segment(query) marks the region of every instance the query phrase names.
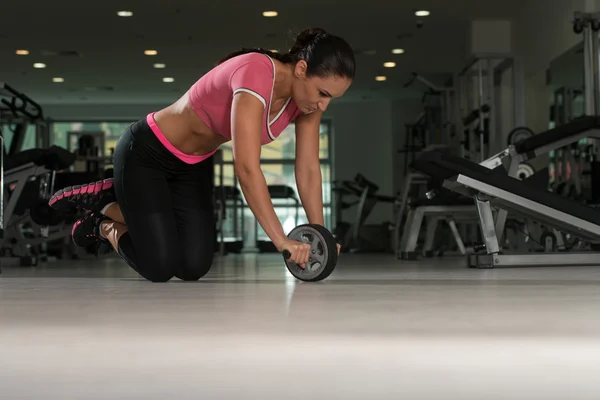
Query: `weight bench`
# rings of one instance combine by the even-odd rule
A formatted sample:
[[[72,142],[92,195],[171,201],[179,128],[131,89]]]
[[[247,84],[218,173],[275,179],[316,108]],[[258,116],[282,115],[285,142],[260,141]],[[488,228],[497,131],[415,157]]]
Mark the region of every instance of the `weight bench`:
[[[423,251],[426,256],[433,256],[433,248],[436,231],[439,225],[440,221],[446,221],[451,229],[452,235],[459,251],[463,255],[467,255],[467,250],[461,237],[456,224],[456,221],[477,223],[476,210],[472,200],[463,197],[451,198],[440,197],[431,199],[420,199],[410,202],[408,214],[403,228],[398,257],[404,259],[413,260],[417,259],[416,249],[425,216],[427,216],[426,235]]]
[[[468,256],[469,267],[486,268],[516,266],[579,265],[600,265],[600,253],[591,252],[581,253],[535,253],[506,255],[500,253],[499,244],[493,217],[492,207],[496,207],[527,218],[531,218],[557,230],[570,233],[591,243],[600,243],[600,210],[579,203],[546,190],[534,187],[507,174],[505,169],[501,167],[490,169],[476,163],[451,154],[435,151],[422,154],[411,167],[429,176],[442,187],[473,199],[477,212],[481,233],[484,239],[486,254],[473,254]]]
[[[21,265],[36,265],[38,260],[32,248],[42,243],[70,235],[70,229],[65,229],[60,225],[64,217],[48,206],[47,202],[54,189],[55,173],[72,165],[75,160],[75,154],[56,146],[46,149],[32,149],[20,152],[4,160],[4,172],[2,176],[3,198],[2,210],[3,214],[2,236],[0,240],[0,248],[4,253],[9,252],[12,256],[1,257],[0,260],[3,264],[16,262]],[[27,226],[33,231],[33,235],[24,233],[23,226]]]
[[[509,136],[510,146],[480,163],[484,167],[492,169],[504,166],[509,176],[527,180],[533,173],[533,169],[524,163],[537,157],[571,144],[585,138],[600,138],[600,117],[594,116],[583,116],[567,123],[536,135],[532,135],[529,131],[516,128]],[[411,245],[406,246],[402,244],[416,242],[417,238],[411,237],[405,240],[403,234],[400,247],[397,251],[397,257],[414,259],[414,249]],[[499,210],[496,219],[496,229],[498,240],[502,242],[507,216],[507,210]],[[445,206],[438,201],[436,208],[426,208],[417,212],[413,212],[414,216],[422,212],[425,217],[429,212],[436,213],[443,212]],[[457,213],[469,213],[471,209],[467,207],[459,210],[451,202],[447,205]],[[419,231],[414,229],[410,230],[405,229],[404,232],[411,232],[418,237]],[[433,221],[427,228],[437,226]],[[527,135],[519,134],[527,131]],[[433,234],[427,233],[428,237]],[[401,239],[396,236],[396,240]]]

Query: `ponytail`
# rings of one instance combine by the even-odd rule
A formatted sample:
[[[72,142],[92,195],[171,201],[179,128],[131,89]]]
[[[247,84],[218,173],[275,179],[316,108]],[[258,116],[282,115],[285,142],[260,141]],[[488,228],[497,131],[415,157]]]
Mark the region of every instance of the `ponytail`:
[[[291,54],[287,53],[283,54],[262,48],[243,48],[239,50],[229,54],[225,57],[219,60],[216,64],[217,66],[225,61],[237,56],[249,53],[258,53],[265,54],[272,58],[276,59],[284,63],[290,63],[292,60]]]
[[[278,53],[262,48],[243,48],[228,55],[217,62],[218,65],[229,59],[240,55],[254,52],[264,54],[283,63],[296,63],[301,60],[307,61],[307,76],[338,76],[353,79],[355,75],[355,61],[353,49],[345,40],[337,36],[329,34],[325,30],[318,28],[313,29],[306,29],[298,34],[294,43],[287,53]]]

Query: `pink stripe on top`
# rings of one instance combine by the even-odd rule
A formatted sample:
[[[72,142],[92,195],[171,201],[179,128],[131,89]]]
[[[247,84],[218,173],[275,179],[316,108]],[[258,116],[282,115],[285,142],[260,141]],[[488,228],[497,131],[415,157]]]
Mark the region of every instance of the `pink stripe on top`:
[[[198,163],[208,158],[214,154],[218,150],[216,149],[207,154],[203,155],[193,155],[187,154],[182,152],[176,148],[168,141],[155,122],[154,117],[155,112],[148,114],[146,119],[148,124],[156,136],[163,145],[173,154],[178,158],[184,162],[188,164],[193,164]]]

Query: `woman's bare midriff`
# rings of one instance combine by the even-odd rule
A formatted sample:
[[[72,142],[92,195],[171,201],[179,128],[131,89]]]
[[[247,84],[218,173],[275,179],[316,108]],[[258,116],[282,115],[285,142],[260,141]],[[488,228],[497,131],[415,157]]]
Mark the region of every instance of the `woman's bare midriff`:
[[[209,153],[217,148],[222,144],[230,140],[225,137],[212,131],[197,115],[187,101],[187,96],[184,96],[173,104],[155,113],[154,118],[157,125],[168,141],[176,148],[185,154],[194,155],[204,155]]]

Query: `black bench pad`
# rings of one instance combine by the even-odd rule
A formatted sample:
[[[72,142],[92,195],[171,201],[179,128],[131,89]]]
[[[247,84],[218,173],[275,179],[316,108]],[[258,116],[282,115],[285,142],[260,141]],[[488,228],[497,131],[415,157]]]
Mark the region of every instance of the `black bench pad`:
[[[588,206],[543,189],[537,188],[523,181],[508,176],[502,167],[492,170],[476,163],[448,153],[432,151],[423,154],[411,164],[412,168],[431,177],[436,180],[447,180],[460,174],[514,194],[589,222],[600,226],[600,211]]]
[[[39,166],[43,166],[51,170],[59,170],[68,168],[76,161],[76,155],[61,147],[55,146],[54,145],[47,149],[38,148],[22,151],[12,156],[5,158],[4,165],[4,171],[32,162]]]
[[[514,147],[519,154],[523,154],[551,144],[572,136],[574,136],[591,129],[600,128],[600,117],[596,116],[583,116],[567,123],[556,127],[547,131],[539,133],[529,138],[517,143]]]

